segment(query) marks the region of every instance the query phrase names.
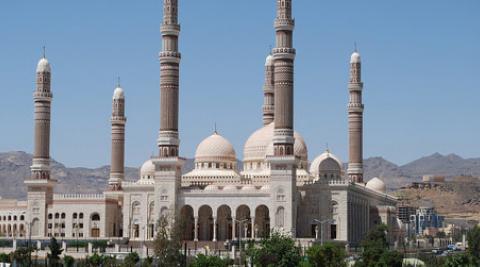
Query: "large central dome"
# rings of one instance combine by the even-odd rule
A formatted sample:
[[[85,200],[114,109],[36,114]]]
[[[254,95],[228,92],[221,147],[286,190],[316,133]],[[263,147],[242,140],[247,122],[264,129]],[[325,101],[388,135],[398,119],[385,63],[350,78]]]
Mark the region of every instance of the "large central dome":
[[[264,161],[267,155],[272,154],[268,146],[272,146],[274,131],[274,124],[273,122],[254,132],[248,139],[245,144],[244,149],[244,162]],[[299,157],[303,161],[307,161],[308,157],[308,152],[307,147],[302,136],[298,133],[294,132],[295,143],[294,144],[294,150],[295,156]]]
[[[229,141],[222,136],[215,132],[215,133],[203,140],[198,146],[195,155],[195,162],[213,162],[236,161],[236,156],[235,151],[233,147]]]

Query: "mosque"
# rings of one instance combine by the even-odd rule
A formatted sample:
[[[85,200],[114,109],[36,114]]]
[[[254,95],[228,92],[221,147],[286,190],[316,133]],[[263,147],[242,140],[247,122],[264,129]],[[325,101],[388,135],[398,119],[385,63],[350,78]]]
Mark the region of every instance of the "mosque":
[[[179,72],[181,56],[178,50],[180,27],[178,20],[178,0],[163,0],[162,50],[159,54],[160,62],[160,129],[157,141],[158,153],[143,164],[137,181],[124,181],[124,149],[126,120],[124,90],[118,86],[113,92],[111,122],[111,170],[107,189],[100,195],[54,194],[54,188],[57,182],[50,174],[50,112],[52,100],[51,79],[51,65],[45,57],[41,58],[36,68],[36,88],[33,95],[35,111],[34,156],[30,176],[24,180],[29,192],[26,201],[0,200],[0,234],[10,238],[30,236],[36,238],[60,237],[65,239],[126,238],[132,241],[153,239],[156,233],[156,225],[160,217],[180,216],[186,224],[184,239],[191,241],[220,242],[242,238],[264,238],[275,230],[299,238],[319,238],[357,245],[375,224],[385,223],[391,230],[389,239],[394,241],[399,226],[396,214],[397,199],[387,193],[385,184],[376,177],[365,183],[363,179],[363,114],[361,68],[360,54],[356,51],[351,55],[348,93],[349,157],[347,167],[328,150],[309,162],[306,142],[300,134],[294,130],[294,70],[295,50],[293,46],[294,20],[292,16],[292,0],[277,0],[275,22],[276,45],[266,59],[263,92],[263,126],[251,134],[244,144],[242,170],[237,165],[237,153],[227,138],[216,132],[202,140],[196,148],[193,171],[181,173],[185,159],[179,156]]]

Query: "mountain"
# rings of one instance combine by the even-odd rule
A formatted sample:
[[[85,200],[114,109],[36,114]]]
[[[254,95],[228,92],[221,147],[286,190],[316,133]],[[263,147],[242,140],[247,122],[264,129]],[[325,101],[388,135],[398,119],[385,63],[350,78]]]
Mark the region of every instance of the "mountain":
[[[394,190],[415,181],[420,181],[422,176],[426,174],[443,175],[450,178],[455,176],[464,175],[480,176],[480,158],[464,159],[456,154],[443,155],[436,153],[429,156],[423,157],[401,166],[395,164],[381,157],[372,157],[364,160],[364,176],[366,181],[374,177],[382,178],[385,182],[389,190]],[[59,181],[55,189],[58,193],[101,193],[106,187],[109,174],[109,166],[104,166],[97,168],[73,168],[67,167],[57,161],[51,160],[52,176]],[[32,162],[32,155],[21,151],[0,153],[0,184],[9,186],[0,187],[0,196],[3,198],[25,198],[26,194],[26,189],[23,183],[24,179],[30,175],[30,166]],[[140,169],[136,168],[126,167],[126,180],[134,180],[138,179]],[[187,159],[183,169],[184,173],[193,169],[194,165],[194,159]],[[242,165],[239,160],[237,168],[242,169]]]

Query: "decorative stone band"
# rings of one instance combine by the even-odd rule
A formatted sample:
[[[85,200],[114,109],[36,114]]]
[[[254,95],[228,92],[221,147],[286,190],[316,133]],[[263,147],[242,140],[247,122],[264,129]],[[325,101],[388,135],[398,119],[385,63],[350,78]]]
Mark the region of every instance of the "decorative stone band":
[[[295,25],[295,21],[294,19],[284,18],[276,18],[274,22],[274,26],[277,31],[293,31]]]
[[[349,83],[348,87],[349,91],[362,91],[363,87],[363,82],[358,82],[360,83]]]
[[[277,47],[272,49],[272,52],[275,59],[282,58],[294,59],[295,57],[296,52],[295,48],[281,47]]]
[[[363,164],[361,163],[349,163],[348,166],[347,173],[350,174],[362,174],[363,172]]]
[[[33,94],[34,100],[35,101],[40,101],[51,102],[52,100],[53,94],[50,92],[35,91]]]
[[[160,30],[162,34],[163,35],[171,35],[178,36],[181,28],[182,27],[178,24],[162,24]]]
[[[117,116],[112,116],[111,119],[111,123],[114,124],[119,124],[123,125],[125,124],[127,119],[125,117]]]
[[[178,132],[176,131],[160,131],[159,136],[157,140],[157,145],[160,146],[178,146],[180,141],[178,137]]]
[[[116,184],[121,184],[123,180],[124,176],[124,174],[122,173],[111,173],[108,182],[109,185]]]
[[[180,64],[181,54],[180,52],[172,51],[161,51],[163,52],[159,52],[159,58],[161,63],[173,63]]]
[[[361,113],[364,111],[364,105],[360,103],[349,103],[347,107],[348,107],[348,111],[350,112]]]
[[[294,138],[294,131],[291,129],[274,129],[273,143],[276,144],[294,144],[295,139]]]

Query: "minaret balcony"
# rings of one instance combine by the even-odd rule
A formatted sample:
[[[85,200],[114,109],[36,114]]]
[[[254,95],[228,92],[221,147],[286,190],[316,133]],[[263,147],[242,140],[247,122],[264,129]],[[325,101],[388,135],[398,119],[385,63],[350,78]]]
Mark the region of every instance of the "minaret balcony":
[[[274,26],[276,30],[287,31],[293,31],[295,24],[295,23],[294,19],[286,18],[277,18],[276,20],[275,18]]]
[[[178,36],[181,28],[179,24],[162,24],[160,30],[163,36],[164,35],[173,35]]]

